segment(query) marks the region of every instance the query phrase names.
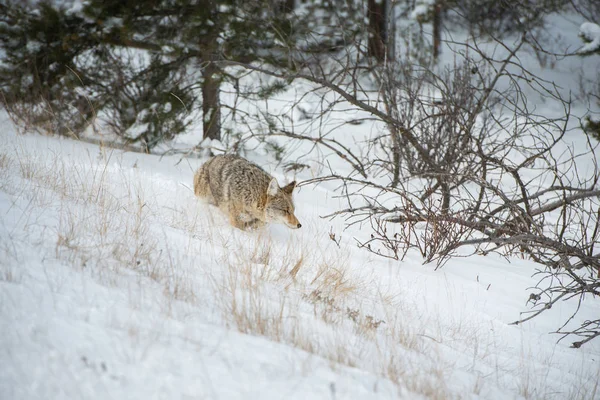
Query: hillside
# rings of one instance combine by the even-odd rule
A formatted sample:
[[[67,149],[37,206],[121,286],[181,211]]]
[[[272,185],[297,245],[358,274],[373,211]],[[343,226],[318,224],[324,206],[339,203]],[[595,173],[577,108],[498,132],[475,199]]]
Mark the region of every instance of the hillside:
[[[385,261],[355,247],[352,237],[361,233],[342,229],[342,222],[323,221],[319,215],[338,206],[331,192],[318,188],[304,188],[296,194],[297,213],[304,227],[296,232],[275,225],[262,232],[237,232],[216,209],[199,204],[190,190],[192,172],[202,161],[123,152],[57,138],[14,134],[5,118],[0,147],[1,266],[2,360],[2,398],[15,398],[285,398],[595,398],[598,392],[600,347],[594,342],[576,351],[550,334],[572,309],[571,303],[521,326],[508,326],[524,309],[524,297],[536,264],[519,259],[505,260],[492,256],[453,260],[437,272],[413,256],[401,262]],[[584,302],[578,318],[591,318],[600,311],[598,302]],[[339,247],[329,238],[330,231],[342,238]]]

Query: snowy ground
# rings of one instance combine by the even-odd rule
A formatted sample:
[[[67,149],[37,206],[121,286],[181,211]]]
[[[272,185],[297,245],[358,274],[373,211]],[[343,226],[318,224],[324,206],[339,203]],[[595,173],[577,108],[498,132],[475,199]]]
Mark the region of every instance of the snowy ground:
[[[296,232],[276,225],[262,232],[243,232],[233,229],[216,209],[198,203],[190,189],[193,171],[202,161],[122,152],[60,138],[15,134],[5,118],[0,139],[0,353],[0,399],[49,398],[438,398],[574,398],[599,398],[600,370],[600,344],[592,342],[578,350],[570,349],[568,340],[557,343],[558,336],[547,334],[568,316],[574,304],[566,304],[522,326],[508,326],[525,308],[526,288],[532,285],[535,265],[527,261],[477,257],[455,260],[437,272],[413,256],[402,262],[385,261],[356,248],[352,238],[362,232],[341,229],[341,223],[322,220],[318,216],[339,206],[330,192],[322,188],[302,188],[296,195],[297,215],[304,227]],[[598,315],[600,304],[594,300],[584,303],[580,318]],[[340,248],[328,238],[331,231],[342,237]]]
[[[600,339],[576,350],[569,348],[570,342],[552,334],[575,310],[576,302],[563,303],[522,326],[508,325],[526,310],[527,288],[538,282],[532,276],[537,266],[529,261],[491,256],[454,259],[437,272],[413,253],[401,262],[384,260],[357,248],[354,238],[370,234],[356,225],[344,231],[343,221],[319,218],[341,207],[330,185],[304,186],[295,194],[296,214],[304,227],[294,231],[275,225],[259,232],[242,232],[231,227],[218,209],[198,203],[191,190],[193,172],[205,160],[131,153],[54,137],[18,134],[4,113],[0,117],[0,399],[178,398],[195,399],[388,399],[600,399]],[[545,73],[548,79],[565,82],[566,89],[577,84],[573,71],[599,58],[570,58]],[[279,167],[253,156],[283,183],[295,178],[301,181],[318,175],[317,164],[295,176],[284,176]],[[600,314],[599,299],[587,298],[573,324]],[[344,133],[345,137],[366,135],[379,128],[364,124]],[[178,138],[178,147],[198,143],[198,130]],[[584,141],[582,132],[571,132],[573,142]],[[339,246],[330,239],[330,232],[341,238]],[[573,24],[574,42],[579,24]]]

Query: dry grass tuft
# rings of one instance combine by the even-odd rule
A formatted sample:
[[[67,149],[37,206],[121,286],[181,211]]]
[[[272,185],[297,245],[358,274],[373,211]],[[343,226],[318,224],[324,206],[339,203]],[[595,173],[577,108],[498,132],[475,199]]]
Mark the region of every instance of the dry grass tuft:
[[[304,257],[302,254],[298,259],[293,267],[290,271],[289,273],[293,280],[295,280],[297,275],[304,263]]]
[[[16,269],[7,265],[0,264],[0,281],[8,282],[13,283],[19,283],[21,280],[21,275],[16,272]]]
[[[0,170],[3,170],[8,169],[12,161],[7,154],[0,153]]]
[[[347,275],[347,268],[329,263],[320,263],[316,273],[310,284],[312,286],[316,287],[316,290],[327,293],[329,295],[336,298],[344,296],[354,292],[357,288],[357,287]]]

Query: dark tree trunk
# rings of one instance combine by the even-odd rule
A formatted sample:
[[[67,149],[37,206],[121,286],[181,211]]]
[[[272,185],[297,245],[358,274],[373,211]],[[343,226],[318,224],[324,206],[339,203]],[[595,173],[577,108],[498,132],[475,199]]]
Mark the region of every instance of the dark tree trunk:
[[[433,18],[432,22],[433,26],[433,57],[435,63],[438,59],[440,51],[441,41],[442,4],[441,0],[437,0],[434,6],[433,11]]]
[[[199,37],[202,53],[202,89],[203,131],[203,139],[212,139],[221,140],[221,120],[220,97],[220,87],[222,79],[222,73],[217,64],[220,58],[220,53],[218,40],[220,25],[218,7],[217,3],[213,1],[208,1],[207,5],[210,15],[210,19],[215,24],[204,34]]]
[[[203,138],[215,139],[220,140],[221,117],[220,102],[219,96],[221,80],[221,74],[219,69],[215,63],[211,61],[204,67],[202,74],[203,78],[202,87],[203,128]]]
[[[367,13],[368,14],[369,28],[368,55],[375,58],[379,62],[383,62],[385,58],[386,52],[387,33],[386,28],[386,19],[387,0],[368,0]]]

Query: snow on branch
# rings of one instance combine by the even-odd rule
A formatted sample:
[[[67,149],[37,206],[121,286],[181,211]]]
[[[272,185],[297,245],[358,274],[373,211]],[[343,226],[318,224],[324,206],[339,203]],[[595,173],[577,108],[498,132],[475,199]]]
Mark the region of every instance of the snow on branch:
[[[600,52],[600,26],[594,23],[586,22],[581,25],[580,28],[579,35],[586,43],[579,51],[580,54],[589,54],[597,52]]]

